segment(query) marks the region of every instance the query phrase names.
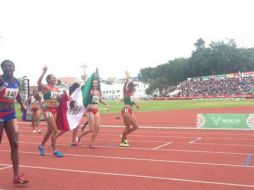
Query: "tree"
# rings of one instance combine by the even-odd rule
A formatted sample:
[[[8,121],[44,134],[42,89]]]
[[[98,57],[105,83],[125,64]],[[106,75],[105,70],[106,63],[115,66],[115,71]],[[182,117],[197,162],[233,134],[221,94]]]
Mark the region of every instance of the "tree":
[[[211,42],[208,47],[205,47],[205,42],[201,37],[194,43],[195,49],[190,58],[179,58],[169,61],[165,64],[159,65],[153,68],[150,67],[141,69],[139,74],[141,81],[149,83],[149,87],[147,90],[148,94],[151,94],[155,89],[159,88],[161,93],[162,89],[172,85],[176,85],[190,77],[198,77],[202,76],[222,74],[238,72],[253,71],[254,69],[254,48],[237,48],[236,42],[232,39],[224,41]]]
[[[201,38],[199,38],[196,43],[194,43],[195,48],[196,46],[196,52],[198,52],[204,49],[205,49],[205,41]]]

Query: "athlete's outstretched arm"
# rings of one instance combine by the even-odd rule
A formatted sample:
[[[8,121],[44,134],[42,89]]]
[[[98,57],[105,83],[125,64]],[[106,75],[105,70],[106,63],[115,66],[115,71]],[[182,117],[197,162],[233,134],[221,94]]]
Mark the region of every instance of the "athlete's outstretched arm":
[[[129,81],[130,75],[128,71],[126,71],[125,75],[126,73],[126,80],[125,80],[123,92],[125,93],[127,88],[127,86]]]
[[[37,83],[40,88],[46,88],[46,87],[43,83],[42,85],[42,80],[47,71],[47,70],[48,69],[46,65],[43,69],[43,71],[40,77],[41,78],[39,78]]]

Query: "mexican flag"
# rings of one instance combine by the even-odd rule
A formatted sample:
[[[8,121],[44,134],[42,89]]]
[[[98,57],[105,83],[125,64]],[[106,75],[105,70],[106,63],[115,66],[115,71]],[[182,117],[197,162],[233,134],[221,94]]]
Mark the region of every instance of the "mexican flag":
[[[60,100],[60,103],[57,109],[57,116],[56,120],[57,128],[60,130],[68,131],[69,130],[75,129],[79,124],[82,118],[85,111],[86,106],[88,105],[89,95],[93,85],[93,81],[96,73],[95,73],[90,76],[85,84],[74,91],[71,96],[68,96],[66,92],[63,93]]]

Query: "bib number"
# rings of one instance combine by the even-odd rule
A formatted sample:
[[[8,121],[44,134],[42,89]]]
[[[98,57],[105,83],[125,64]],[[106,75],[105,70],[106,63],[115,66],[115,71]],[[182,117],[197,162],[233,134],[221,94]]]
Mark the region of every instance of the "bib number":
[[[92,101],[92,102],[99,103],[99,98],[100,100],[99,96],[93,96]]]
[[[58,92],[52,92],[51,90],[51,99],[57,99],[58,97]]]
[[[18,89],[16,89],[6,88],[4,96],[4,98],[15,100],[18,94]]]

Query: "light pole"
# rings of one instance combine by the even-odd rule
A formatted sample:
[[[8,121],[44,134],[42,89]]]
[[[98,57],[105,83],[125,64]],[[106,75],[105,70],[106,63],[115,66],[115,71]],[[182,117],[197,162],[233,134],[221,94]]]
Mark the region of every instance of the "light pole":
[[[26,94],[27,91],[27,97],[29,97],[30,93],[30,80],[26,77],[28,76],[24,76],[20,78],[22,78],[23,89]]]

